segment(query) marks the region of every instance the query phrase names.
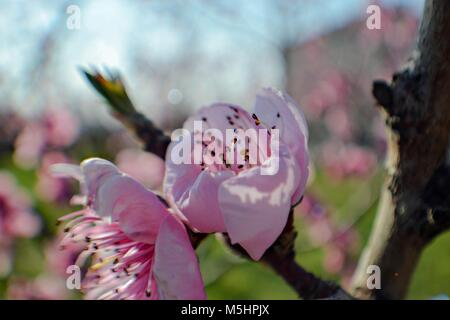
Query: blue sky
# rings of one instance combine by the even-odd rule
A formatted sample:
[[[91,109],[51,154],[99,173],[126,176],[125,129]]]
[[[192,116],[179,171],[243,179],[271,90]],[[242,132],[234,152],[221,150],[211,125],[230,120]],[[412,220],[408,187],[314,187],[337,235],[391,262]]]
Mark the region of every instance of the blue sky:
[[[118,69],[125,74],[133,97],[147,112],[152,100],[156,104],[167,104],[167,94],[174,89],[181,93],[183,105],[198,106],[214,100],[225,100],[245,104],[250,104],[256,86],[281,85],[283,78],[283,62],[279,51],[283,46],[310,38],[315,34],[331,30],[357,17],[363,17],[369,0],[311,0],[295,1],[249,0],[245,1],[229,0],[169,0],[129,1],[121,0],[71,1],[43,0],[30,1],[20,0],[0,0],[0,98],[26,114],[34,114],[48,104],[63,105],[73,109],[82,104],[81,114],[107,124],[109,117],[104,117],[104,109],[96,108],[94,114],[88,104],[97,99],[77,72],[77,66],[104,65]],[[77,30],[67,30],[65,8],[72,3],[81,8],[81,28]],[[392,0],[380,2],[390,5],[403,4],[420,15],[423,0]],[[152,116],[158,118],[160,109],[153,109]],[[44,54],[43,43],[48,46],[50,54]],[[176,112],[178,106],[169,106]]]

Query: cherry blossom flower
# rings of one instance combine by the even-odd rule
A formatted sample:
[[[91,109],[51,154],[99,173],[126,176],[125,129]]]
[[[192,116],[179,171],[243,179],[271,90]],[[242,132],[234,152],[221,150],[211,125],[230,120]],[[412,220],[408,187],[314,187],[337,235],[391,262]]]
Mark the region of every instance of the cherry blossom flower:
[[[299,202],[304,192],[308,176],[308,167],[309,159],[307,145],[308,132],[306,122],[296,103],[287,95],[273,89],[264,89],[257,95],[253,115],[238,106],[220,103],[203,108],[185,122],[184,127],[192,133],[194,143],[201,143],[207,146],[203,151],[204,157],[222,157],[225,161],[221,164],[206,161],[199,164],[176,164],[171,157],[172,151],[178,145],[173,141],[169,147],[166,159],[166,174],[164,184],[164,190],[166,197],[173,207],[180,211],[187,223],[195,230],[206,233],[217,232],[227,232],[233,244],[238,242],[254,260],[258,260],[280,235],[286,223],[291,206]],[[263,147],[259,148],[256,164],[251,164],[247,156],[248,151],[246,142],[250,143],[250,138],[233,140],[234,154],[246,154],[245,164],[229,164],[225,158],[229,147],[222,141],[215,141],[215,145],[222,145],[221,153],[209,150],[210,142],[206,134],[199,138],[194,129],[195,125],[194,121],[201,121],[206,128],[219,130],[224,135],[230,130],[266,129],[270,133],[275,129],[279,130],[279,142],[276,151],[272,145],[268,149]],[[274,175],[266,175],[262,173],[263,168],[274,162],[279,163],[278,172]]]
[[[67,268],[75,264],[79,255],[85,248],[85,243],[66,243],[63,250],[61,250],[60,244],[63,238],[63,235],[58,235],[57,237],[53,238],[46,244],[44,254],[45,252],[45,265],[48,272],[56,276],[64,277],[64,281],[67,276]]]
[[[353,226],[347,226],[344,228],[338,225],[330,216],[326,208],[312,194],[305,194],[302,204],[298,208],[297,212],[303,219],[309,239],[315,248],[324,247],[324,256],[323,267],[328,273],[341,275],[345,280],[349,274],[350,276],[355,266],[354,256],[358,248],[359,236]]]
[[[8,299],[19,300],[58,300],[67,299],[71,294],[65,286],[65,281],[61,281],[62,279],[49,274],[42,274],[33,279],[15,278],[9,282],[8,288],[6,295]]]
[[[18,187],[13,177],[6,172],[0,172],[0,275],[8,273],[11,265],[11,253],[13,240],[20,237],[31,237],[37,234],[40,228],[40,219],[31,211],[31,203],[28,195]]]
[[[333,177],[337,179],[342,179],[350,176],[362,178],[372,174],[377,163],[377,158],[375,154],[371,149],[352,144],[343,145],[337,141],[327,143],[322,147],[320,159],[326,171]]]
[[[161,188],[164,176],[164,172],[165,168],[163,160],[154,154],[136,149],[125,149],[120,151],[115,160],[119,169],[123,172],[129,175],[147,187],[152,190],[157,190]]]
[[[37,172],[37,182],[35,187],[35,191],[39,198],[46,201],[51,202],[65,202],[70,196],[71,191],[70,184],[64,179],[59,179],[54,177],[51,173],[50,169],[53,164],[60,163],[70,163],[70,161],[64,153],[55,151],[45,153],[42,157],[41,164]]]
[[[39,230],[40,222],[37,216],[32,212],[30,199],[28,197],[18,186],[12,176],[5,172],[0,172],[0,240],[4,237],[33,237]]]
[[[62,106],[58,107],[51,108],[46,111],[42,120],[42,125],[45,129],[47,143],[52,146],[57,147],[62,147],[67,146],[73,143],[77,137],[79,132],[79,124],[77,118],[71,113]]]
[[[69,112],[62,108],[50,108],[45,112],[41,118],[35,121],[29,121],[18,136],[15,142],[14,160],[17,165],[23,168],[31,168],[37,165],[42,154],[50,148],[63,148],[73,143],[78,136],[79,126],[77,119]]]
[[[101,159],[90,159],[83,162],[80,167],[62,164],[54,167],[54,171],[70,175],[79,179],[85,196],[85,207],[81,210],[68,215],[59,220],[68,222],[63,230],[67,233],[61,243],[62,248],[73,243],[86,242],[86,249],[77,259],[78,265],[83,266],[89,256],[93,260],[82,283],[82,289],[86,294],[86,299],[204,299],[205,294],[196,256],[184,226],[162,203],[155,194],[148,190],[137,181],[119,171],[112,163]]]

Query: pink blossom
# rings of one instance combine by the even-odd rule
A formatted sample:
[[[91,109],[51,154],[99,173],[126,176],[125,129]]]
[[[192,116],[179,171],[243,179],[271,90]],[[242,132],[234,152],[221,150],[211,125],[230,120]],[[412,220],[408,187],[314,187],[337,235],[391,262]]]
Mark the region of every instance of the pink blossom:
[[[6,172],[0,172],[0,275],[6,274],[10,271],[11,265],[11,255],[13,240],[18,237],[32,237],[39,231],[40,225],[40,221],[36,215],[32,212],[30,200],[27,194],[22,191],[17,185],[13,177]]]
[[[227,232],[233,244],[238,242],[254,260],[258,260],[280,235],[286,223],[290,207],[299,202],[304,192],[308,175],[308,158],[307,142],[308,134],[306,122],[295,101],[287,95],[272,89],[264,89],[257,95],[254,107],[255,114],[250,114],[238,106],[220,103],[203,108],[185,122],[184,128],[189,130],[197,140],[193,127],[193,121],[202,121],[205,128],[217,129],[226,136],[226,129],[279,129],[279,150],[258,150],[258,161],[255,165],[246,160],[245,165],[229,164],[175,164],[171,158],[171,151],[177,144],[173,141],[169,147],[166,159],[166,173],[164,185],[164,191],[170,204],[180,211],[192,228],[201,232]],[[262,168],[275,160],[279,162],[279,171],[274,175],[265,175],[261,173]],[[245,141],[234,142],[235,154],[247,152]],[[194,143],[208,143],[206,135]],[[216,153],[210,153],[214,158]],[[210,151],[206,148],[207,156]],[[226,153],[224,148],[222,155]]]
[[[47,274],[43,274],[34,279],[15,278],[9,284],[6,295],[8,299],[21,300],[58,300],[67,299],[70,295],[70,293],[66,287],[64,279]]]
[[[327,272],[341,275],[343,281],[352,275],[354,270],[356,267],[355,253],[357,252],[359,240],[358,233],[353,228],[349,228],[347,231],[339,233],[339,231],[334,231],[338,234],[334,236],[332,241],[325,246],[324,268]],[[346,241],[345,245],[342,241],[342,237],[347,237],[348,234],[352,234],[351,242]]]
[[[348,104],[348,102],[350,83],[337,69],[326,73],[319,79],[316,87],[311,90],[306,97],[306,103],[305,105],[309,114],[316,119],[331,107],[336,107]]]
[[[351,116],[348,110],[338,107],[330,108],[325,115],[325,122],[328,129],[333,136],[341,139],[347,141],[351,139],[353,134],[353,128]]]
[[[340,144],[336,141],[324,145],[321,152],[320,159],[324,167],[330,175],[338,179],[340,179],[351,176],[361,177],[365,177],[370,174],[371,174],[377,163],[377,158],[373,151],[367,148],[351,144],[347,145]]]
[[[0,278],[1,278],[9,274],[12,268],[13,263],[12,258],[12,243],[11,239],[2,239],[0,242]]]
[[[310,219],[316,219],[321,218],[326,215],[326,210],[323,206],[316,198],[309,194],[305,194],[300,205],[296,208],[298,208],[297,211],[298,212],[303,215]]]
[[[153,190],[159,189],[162,185],[164,177],[164,171],[165,169],[163,160],[154,154],[135,149],[123,149],[116,157],[116,162],[119,169],[123,172],[129,175],[147,187]]]
[[[309,238],[314,247],[324,247],[324,253],[325,253],[323,265],[325,270],[330,273],[337,274],[345,276],[355,267],[354,262],[354,255],[358,248],[359,236],[355,229],[348,227],[343,230],[332,220],[327,211],[313,195],[309,194],[305,194],[302,204],[298,207],[298,211],[305,220],[305,224]]]
[[[45,257],[46,267],[49,272],[55,275],[67,277],[67,271],[66,273],[68,267],[75,264],[79,255],[85,248],[85,243],[68,243],[64,245],[64,250],[61,250],[60,244],[62,240],[62,236],[58,236],[46,245],[45,250]]]
[[[86,201],[85,208],[62,218],[61,221],[69,221],[65,229],[66,235],[61,243],[62,247],[75,243],[85,242],[87,248],[77,259],[81,266],[87,257],[92,257],[92,264],[83,280],[82,287],[87,299],[204,299],[205,294],[196,256],[184,226],[162,203],[155,194],[148,190],[135,180],[119,171],[112,163],[101,159],[90,159],[83,162],[80,167],[60,165],[54,169],[58,172],[64,172],[78,178],[81,182]]]
[[[341,273],[351,271],[355,266],[354,255],[358,249],[359,237],[358,233],[354,229],[350,227],[345,230],[346,231],[335,230],[335,234],[333,237],[333,241],[328,244],[325,249],[325,257],[324,266],[326,271],[330,273]]]
[[[50,148],[61,148],[69,145],[74,142],[77,137],[79,130],[78,122],[74,116],[66,110],[61,108],[53,108],[47,110],[40,119],[33,121],[29,121],[24,127],[16,139],[15,144],[14,159],[16,164],[24,168],[31,168],[37,165],[43,153]]]
[[[45,129],[46,136],[46,140],[49,145],[56,147],[63,147],[72,144],[77,137],[78,136],[79,128],[78,120],[68,111],[62,106],[57,108],[56,107],[48,109],[44,114],[44,116],[42,120],[42,124]]]
[[[27,195],[17,185],[14,180],[14,178],[5,172],[0,172],[0,243],[4,238],[27,237],[33,237],[39,230],[40,222],[37,216],[32,213],[30,200]]]
[[[70,190],[70,184],[66,180],[57,178],[52,175],[50,171],[51,165],[58,163],[68,163],[70,162],[66,155],[60,152],[46,152],[42,157],[42,164],[37,172],[37,176],[38,180],[35,188],[37,195],[42,199],[46,201],[53,202],[67,200],[69,196]]]
[[[332,247],[334,246],[329,246],[325,248],[324,270],[325,269],[328,273],[337,274],[344,268],[345,260],[345,253],[343,250]]]
[[[22,131],[18,136],[15,142],[14,159],[15,163],[19,166],[23,168],[31,168],[37,165],[40,156],[45,147],[46,143],[45,137],[45,133],[42,127],[37,123],[30,122],[32,123],[27,124]]]

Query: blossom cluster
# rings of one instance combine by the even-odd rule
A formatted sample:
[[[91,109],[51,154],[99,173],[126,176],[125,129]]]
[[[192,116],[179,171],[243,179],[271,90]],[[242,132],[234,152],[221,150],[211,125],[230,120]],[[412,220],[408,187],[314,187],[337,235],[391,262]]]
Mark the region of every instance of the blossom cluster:
[[[64,229],[65,235],[61,243],[63,249],[75,243],[84,243],[84,249],[77,259],[77,264],[83,266],[87,260],[91,261],[82,283],[82,290],[88,299],[205,299],[204,288],[190,234],[195,233],[226,233],[233,244],[239,244],[253,260],[259,260],[280,235],[285,227],[291,208],[300,202],[306,186],[309,160],[307,143],[308,135],[306,122],[298,105],[287,95],[274,89],[264,89],[257,95],[253,115],[239,106],[221,103],[202,108],[185,122],[184,128],[192,133],[193,139],[205,145],[204,152],[209,156],[211,151],[207,147],[212,142],[208,133],[200,136],[193,130],[193,122],[199,120],[206,126],[224,133],[230,129],[256,129],[279,130],[279,140],[275,146],[270,143],[259,149],[260,157],[256,163],[234,164],[209,162],[193,163],[175,163],[171,155],[178,142],[173,140],[167,151],[163,192],[164,201],[154,192],[120,170],[109,161],[97,158],[86,159],[78,166],[67,164],[54,165],[52,169],[55,175],[74,177],[80,181],[81,195],[76,198],[83,208],[60,219],[66,223]],[[261,173],[265,164],[277,161],[278,169],[274,176]],[[245,153],[246,143],[234,143],[236,153]],[[216,152],[222,154],[226,152],[224,142],[223,149]]]

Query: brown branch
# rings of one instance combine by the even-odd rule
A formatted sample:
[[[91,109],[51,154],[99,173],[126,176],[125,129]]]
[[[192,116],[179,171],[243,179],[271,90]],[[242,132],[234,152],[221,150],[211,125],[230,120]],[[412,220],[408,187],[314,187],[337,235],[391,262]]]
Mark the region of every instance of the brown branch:
[[[307,271],[295,261],[295,254],[294,245],[297,234],[293,224],[293,210],[291,210],[287,223],[282,233],[272,246],[266,252],[260,261],[268,265],[294,289],[299,296],[304,299],[325,299],[348,300],[353,298],[335,283],[323,280],[311,273]],[[225,243],[235,252],[243,257],[251,260],[243,248],[237,244],[232,245],[227,234],[223,234]]]
[[[287,257],[280,255],[273,251],[270,251],[264,255],[263,261],[266,263],[294,289],[301,298],[309,300],[312,299],[319,299],[348,300],[353,298],[335,283],[329,281],[325,281],[319,278],[307,271],[297,263],[293,257]]]
[[[165,134],[160,128],[156,127],[152,121],[147,118],[142,114],[138,112],[134,112],[129,115],[125,116],[119,114],[115,114],[116,119],[122,122],[130,131],[134,133],[137,138],[143,143],[143,149],[148,152],[154,153],[155,154],[164,160],[166,155],[166,151],[170,142],[170,137]]]
[[[356,297],[382,299],[401,299],[405,296],[417,263],[423,250],[435,236],[450,228],[450,169],[447,162],[447,153],[449,142],[450,126],[450,42],[448,38],[450,31],[450,1],[427,0],[421,26],[417,50],[405,69],[394,75],[390,84],[380,81],[374,82],[373,93],[386,118],[389,148],[387,166],[387,177],[378,212],[369,241],[360,260],[353,279],[352,290]],[[381,290],[369,290],[366,285],[368,276],[366,272],[368,265],[379,265],[381,272]]]
[[[266,263],[292,287],[302,299],[352,299],[349,295],[335,283],[329,281],[325,281],[308,272],[295,261],[295,251],[294,246],[297,233],[294,227],[293,221],[294,219],[293,210],[291,210],[287,223],[282,233],[272,246],[267,250],[262,259],[262,261]]]

